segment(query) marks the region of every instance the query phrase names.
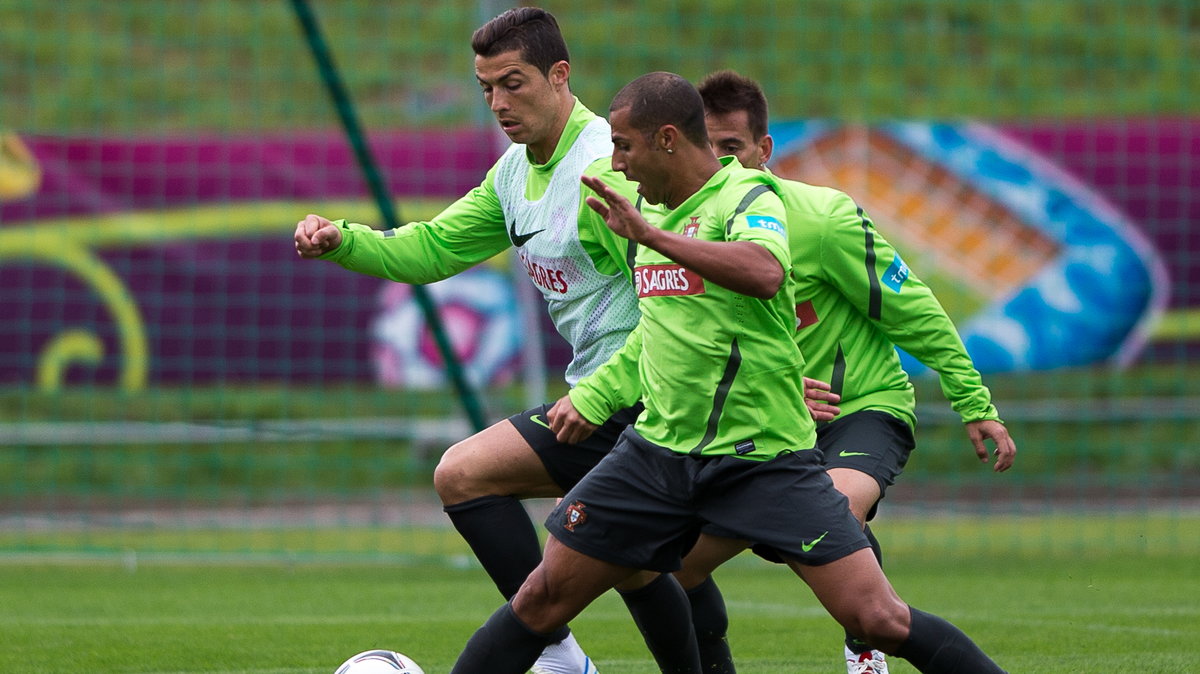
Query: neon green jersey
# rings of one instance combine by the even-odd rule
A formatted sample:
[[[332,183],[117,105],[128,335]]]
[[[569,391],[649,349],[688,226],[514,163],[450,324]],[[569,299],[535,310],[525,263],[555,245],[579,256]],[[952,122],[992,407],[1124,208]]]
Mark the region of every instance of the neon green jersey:
[[[639,246],[633,272],[643,318],[623,349],[570,392],[571,401],[586,419],[604,420],[614,411],[642,400],[646,407],[634,427],[646,440],[679,452],[697,455],[736,455],[763,461],[784,452],[811,449],[815,444],[815,427],[803,402],[802,379],[803,361],[794,342],[794,302],[788,283],[770,300],[760,300],[725,289],[650,249]],[[703,187],[675,209],[646,209],[647,219],[661,229],[706,240],[755,242],[771,252],[787,272],[791,266],[783,205],[774,191],[772,176],[723,159],[723,166]]]
[[[837,190],[777,178],[778,191],[786,207],[795,291],[797,327],[796,340],[806,360],[805,375],[829,382],[842,399],[839,405],[843,415],[865,409],[883,410],[913,425],[915,421],[913,388],[893,346],[897,345],[939,374],[942,390],[964,421],[999,418],[989,396],[954,326],[931,290],[911,272],[895,249],[876,230],[872,222],[850,197]]]

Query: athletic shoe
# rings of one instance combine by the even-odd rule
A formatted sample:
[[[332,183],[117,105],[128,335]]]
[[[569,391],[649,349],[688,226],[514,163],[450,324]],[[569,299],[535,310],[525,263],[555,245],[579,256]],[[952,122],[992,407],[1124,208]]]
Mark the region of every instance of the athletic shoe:
[[[598,674],[598,670],[578,644],[572,632],[566,639],[545,648],[540,656],[530,670],[534,674]]]
[[[847,670],[847,674],[889,674],[884,653],[876,650],[868,650],[860,654],[856,654],[848,648],[844,648]]]

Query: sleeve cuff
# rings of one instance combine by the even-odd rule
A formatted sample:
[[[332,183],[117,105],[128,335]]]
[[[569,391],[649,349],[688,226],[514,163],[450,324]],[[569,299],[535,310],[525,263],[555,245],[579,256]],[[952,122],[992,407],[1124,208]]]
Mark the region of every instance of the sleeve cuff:
[[[590,399],[594,396],[589,396],[587,391],[582,390],[577,386],[569,391],[567,395],[578,412],[589,422],[596,425],[601,425],[612,415],[612,411],[605,411],[603,404],[597,404]]]

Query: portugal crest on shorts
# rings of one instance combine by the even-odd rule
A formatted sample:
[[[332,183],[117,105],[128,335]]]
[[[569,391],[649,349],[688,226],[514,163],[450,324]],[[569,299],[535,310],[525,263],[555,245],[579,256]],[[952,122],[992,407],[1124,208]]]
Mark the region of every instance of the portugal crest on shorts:
[[[587,518],[585,511],[586,506],[578,500],[569,505],[566,509],[564,527],[568,531],[573,532],[577,526],[581,525],[586,522]]]

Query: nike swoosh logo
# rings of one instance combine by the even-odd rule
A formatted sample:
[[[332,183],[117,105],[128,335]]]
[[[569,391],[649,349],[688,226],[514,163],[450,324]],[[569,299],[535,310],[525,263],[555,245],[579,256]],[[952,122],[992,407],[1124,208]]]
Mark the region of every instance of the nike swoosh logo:
[[[806,543],[802,541],[801,544],[802,549],[804,552],[808,552],[820,542],[830,532],[826,531],[820,536],[810,542]]]
[[[541,415],[535,414],[530,417],[531,421],[550,430],[549,426],[541,417]]]
[[[852,452],[843,450],[838,453],[840,457],[865,456],[870,456],[870,453],[860,452]]]
[[[537,234],[545,230],[543,229],[537,230],[533,232],[518,235],[515,231],[515,222],[509,223],[508,231],[510,239],[515,247],[522,247]]]

